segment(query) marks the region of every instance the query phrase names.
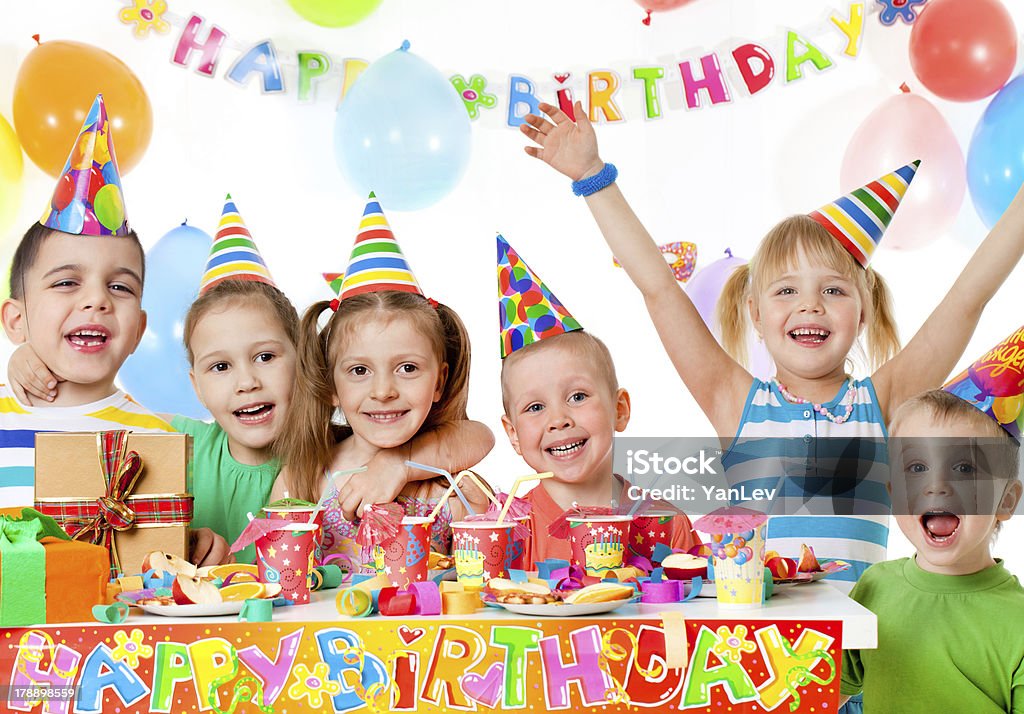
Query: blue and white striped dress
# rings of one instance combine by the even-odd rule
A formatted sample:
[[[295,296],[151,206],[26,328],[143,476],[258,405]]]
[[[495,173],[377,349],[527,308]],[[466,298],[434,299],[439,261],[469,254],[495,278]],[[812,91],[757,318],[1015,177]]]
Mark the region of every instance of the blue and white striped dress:
[[[789,557],[799,557],[801,543],[811,546],[819,559],[840,559],[851,563],[854,567],[829,579],[846,591],[868,566],[886,559],[890,503],[886,487],[888,479],[887,432],[871,378],[845,382],[834,399],[823,405],[833,415],[841,416],[852,399],[853,408],[848,419],[840,425],[817,413],[810,404],[795,404],[786,400],[775,383],[755,379],[747,398],[737,434],[722,460],[730,487],[779,489],[768,513],[786,513],[770,518],[767,547]],[[825,506],[830,515],[819,515]]]

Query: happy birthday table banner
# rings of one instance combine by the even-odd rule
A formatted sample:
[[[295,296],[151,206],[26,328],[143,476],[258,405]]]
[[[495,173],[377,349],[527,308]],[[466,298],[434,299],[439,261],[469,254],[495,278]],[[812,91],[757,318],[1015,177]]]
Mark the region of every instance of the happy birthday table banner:
[[[542,99],[558,105],[571,116],[574,97],[582,99],[591,121],[624,122],[628,116],[656,120],[664,117],[667,91],[682,95],[681,108],[692,110],[731,104],[737,96],[753,97],[773,86],[787,85],[834,68],[839,57],[849,60],[859,57],[865,25],[865,2],[859,1],[831,12],[825,25],[811,30],[783,30],[778,37],[758,42],[739,41],[729,50],[697,50],[673,66],[642,62],[618,69],[590,69],[507,71],[500,77],[465,70],[449,76],[471,119],[478,119],[487,110],[497,110],[506,126],[518,128],[527,112],[538,113],[537,105]],[[182,16],[170,12],[166,0],[133,0],[119,11],[120,22],[133,26],[136,38],[144,39],[162,34],[169,36],[171,63],[207,78],[220,76],[241,88],[255,82],[265,94],[295,93],[299,102],[312,103],[318,95],[339,102],[369,63],[361,58],[338,58],[317,50],[280,54],[271,38],[250,44],[233,40],[227,30],[195,13]],[[340,77],[340,90],[328,83]]]
[[[170,625],[141,624],[66,626],[0,630],[0,680],[9,681],[0,710],[60,714],[132,711],[217,713],[260,710],[282,714],[316,711],[404,712],[561,710],[595,706],[610,712],[672,707],[684,712],[782,712],[835,710],[838,697],[842,621],[671,620],[645,617],[614,619],[563,618],[450,622],[421,618],[398,621],[386,618],[312,623],[248,623],[222,620]]]

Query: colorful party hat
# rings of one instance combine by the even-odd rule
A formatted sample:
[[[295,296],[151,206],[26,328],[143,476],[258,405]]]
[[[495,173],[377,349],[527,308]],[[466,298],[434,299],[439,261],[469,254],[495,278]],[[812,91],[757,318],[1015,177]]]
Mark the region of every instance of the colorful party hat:
[[[916,173],[921,161],[916,160],[808,214],[839,241],[861,266],[866,267]]]
[[[111,130],[102,96],[98,93],[89,111],[62,171],[50,203],[39,221],[43,226],[70,234],[81,235],[127,235],[130,231],[127,221]]]
[[[276,286],[263,259],[242,219],[230,194],[226,197],[217,233],[213,242],[200,287],[201,295],[224,280],[243,280],[261,282]]]
[[[967,369],[949,381],[943,389],[971,404],[998,423],[1012,436],[1019,441],[1024,423],[1024,363],[1021,358],[1024,353],[1024,326],[1022,326],[982,356]]]
[[[366,204],[348,266],[338,291],[339,301],[362,293],[391,290],[423,294],[390,228],[375,194],[371,191]]]
[[[497,235],[497,264],[499,296],[500,347],[502,359],[524,346],[540,340],[582,328],[557,298],[520,257],[502,236]]]
[[[321,273],[333,295],[337,295],[340,291],[345,273],[341,272],[337,272],[333,273]]]

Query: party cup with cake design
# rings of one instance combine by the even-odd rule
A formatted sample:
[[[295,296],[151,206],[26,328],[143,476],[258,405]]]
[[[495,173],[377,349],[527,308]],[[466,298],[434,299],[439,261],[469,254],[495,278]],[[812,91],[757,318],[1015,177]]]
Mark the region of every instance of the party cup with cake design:
[[[764,593],[765,536],[768,518],[765,514],[742,507],[730,507],[717,510],[697,520],[693,528],[710,535],[709,545],[712,553],[716,585],[716,596],[720,606],[732,608],[750,608],[762,606]]]

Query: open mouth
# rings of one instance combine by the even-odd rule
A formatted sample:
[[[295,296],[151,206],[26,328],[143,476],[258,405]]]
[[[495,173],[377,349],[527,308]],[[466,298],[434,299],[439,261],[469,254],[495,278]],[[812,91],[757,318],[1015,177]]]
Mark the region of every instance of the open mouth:
[[[82,328],[66,334],[65,338],[74,348],[82,350],[91,350],[103,347],[110,338],[110,334],[107,331],[98,329],[86,329]]]
[[[587,439],[581,439],[562,443],[545,449],[550,455],[557,457],[564,457],[573,455],[581,451],[586,444]]]
[[[921,525],[928,540],[937,545],[949,543],[955,536],[960,524],[960,517],[948,511],[931,511],[920,517]]]
[[[830,331],[820,328],[807,327],[794,329],[788,333],[789,337],[800,344],[807,345],[818,345],[824,343],[830,335]]]
[[[233,412],[234,416],[243,424],[256,424],[263,423],[269,420],[275,407],[274,403],[258,403],[243,407]]]
[[[408,413],[408,410],[404,410],[400,411],[372,412],[363,412],[364,416],[371,421],[380,424],[387,425],[398,421]]]

